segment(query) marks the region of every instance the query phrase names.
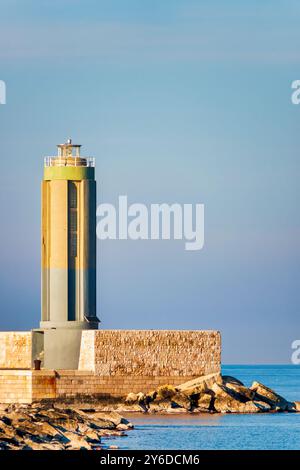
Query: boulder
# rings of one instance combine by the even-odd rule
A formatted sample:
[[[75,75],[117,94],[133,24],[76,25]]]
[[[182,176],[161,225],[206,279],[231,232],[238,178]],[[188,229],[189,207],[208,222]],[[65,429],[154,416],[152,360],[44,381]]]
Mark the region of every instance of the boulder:
[[[256,413],[261,411],[253,402],[249,401],[245,403],[239,401],[229,396],[226,398],[218,396],[220,397],[215,398],[214,403],[214,410],[220,413]]]
[[[58,430],[62,431],[63,432],[68,431],[73,432],[77,432],[78,428],[78,423],[76,420],[72,419],[68,420],[55,419],[51,420],[52,425]]]
[[[165,411],[169,408],[171,408],[171,403],[170,399],[156,399],[152,402],[151,403],[149,409],[152,412],[161,412]]]
[[[116,411],[120,413],[139,412],[141,411],[141,407],[137,404],[133,404],[131,405],[121,403],[123,404],[118,405],[116,409]]]
[[[165,384],[167,385],[160,386],[157,391],[157,394],[156,399],[170,399],[177,393],[177,389],[172,385],[171,385]]]
[[[212,387],[214,383],[222,383],[221,373],[214,373],[208,375],[202,376],[184,383],[176,387],[178,391],[182,392],[189,396],[197,394],[206,392],[208,390]]]
[[[145,394],[143,392],[139,392],[138,394],[137,392],[137,400],[139,403],[144,401],[145,397]]]
[[[137,394],[135,393],[130,392],[127,396],[125,400],[126,403],[128,403],[132,404],[137,402],[138,400]]]
[[[61,430],[56,428],[56,427],[47,422],[40,422],[42,423],[36,422],[35,425],[37,433],[45,440],[53,440],[62,441],[63,439],[63,434]]]
[[[230,376],[222,376],[222,381],[223,385],[227,386],[229,384],[233,384],[237,385],[244,386],[243,382],[242,382],[234,377]]]
[[[6,425],[3,421],[1,422],[0,423],[0,442],[5,443],[9,445],[19,446],[20,437],[16,435],[15,429],[11,426],[7,424]]]
[[[262,412],[268,412],[272,410],[272,407],[268,404],[264,402],[258,401],[253,401],[254,405]]]
[[[254,381],[250,389],[255,392],[255,397],[256,401],[264,402],[270,405],[273,409],[277,409],[283,411],[288,411],[288,409],[291,404],[286,400],[271,389],[264,385],[258,382]]]
[[[226,382],[226,388],[232,391],[237,398],[241,396],[244,401],[253,400],[255,395],[255,391],[248,388],[243,385],[237,384],[233,382]]]
[[[64,449],[74,450],[85,449],[100,449],[101,435],[112,436],[122,436],[124,431],[134,426],[116,412],[107,412],[109,413],[98,412],[93,408],[84,407],[84,410],[77,408],[55,409],[46,405],[32,408],[28,406],[24,407],[19,407],[14,405],[9,407],[8,411],[0,416],[0,450],[5,449],[18,450],[42,450],[51,449],[55,450]]]
[[[117,423],[121,422],[120,420],[120,416],[118,413],[112,414],[110,417],[110,413],[95,412],[93,413],[85,413],[85,416],[80,417],[82,418],[81,422],[85,423],[85,424],[94,429],[114,429],[117,421]],[[77,428],[78,428],[79,424],[78,422],[77,424]],[[77,429],[75,429],[74,428],[75,433]],[[116,417],[118,416],[119,418]],[[73,429],[68,429],[71,430]]]
[[[125,424],[121,423],[117,425],[116,428],[117,430],[122,431],[128,430],[130,428]]]
[[[22,450],[64,450],[65,446],[63,442],[56,441],[50,440],[52,441],[44,441],[41,437],[38,441],[35,436],[27,435],[22,442]]]
[[[110,427],[112,422],[115,426],[123,422],[126,424],[127,420],[121,416],[118,412],[114,411],[105,412],[99,411],[90,412],[88,411],[89,412],[84,412],[85,417],[89,419],[91,418],[102,423],[103,422],[107,422]]]
[[[84,449],[89,450],[91,449],[91,444],[89,444],[84,436],[79,436],[81,435],[71,432],[65,432],[64,435],[67,438],[66,449],[71,450],[69,449],[80,450]]]
[[[294,407],[294,411],[299,412],[300,412],[300,401],[296,401],[294,402],[293,403]]]
[[[157,391],[155,390],[150,392],[145,395],[145,405],[148,406],[149,406],[149,404],[155,400],[157,396]]]
[[[227,387],[223,385],[215,383],[212,388],[212,392],[214,393],[214,398],[210,405],[215,411],[223,413],[249,413],[266,412],[270,410],[270,406],[267,404],[258,400],[254,401],[250,400],[248,395],[247,388],[241,385],[234,384],[234,389],[229,387],[229,382]]]
[[[234,399],[243,403],[249,402],[249,398],[244,394],[240,393],[237,391],[222,384],[215,383],[212,387],[211,389],[216,397],[220,397],[225,399],[230,398]],[[246,387],[236,385],[236,387],[242,387],[246,389]]]
[[[191,402],[187,395],[184,395],[186,394],[179,392],[177,392],[172,396],[171,401],[171,405],[173,408],[176,407],[183,408],[186,410],[190,410],[191,408]]]
[[[207,412],[215,410],[213,406],[214,398],[212,394],[207,392],[208,393],[203,393],[198,399],[197,404],[195,410],[199,412]]]
[[[83,433],[88,443],[93,444],[100,445],[101,439],[101,437],[99,433],[92,429],[89,428]]]

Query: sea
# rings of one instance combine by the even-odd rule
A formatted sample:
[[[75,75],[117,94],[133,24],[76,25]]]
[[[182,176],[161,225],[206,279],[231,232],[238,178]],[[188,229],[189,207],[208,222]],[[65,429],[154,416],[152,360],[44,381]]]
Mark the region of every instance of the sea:
[[[109,439],[109,444],[118,446],[122,450],[217,450],[235,449],[246,450],[300,450],[300,413],[277,413],[237,414],[180,414],[172,415],[132,413],[125,416],[134,424],[134,430],[128,431],[126,437],[116,437],[113,441]],[[242,381],[245,385],[250,386],[254,380],[261,382],[274,390],[287,399],[300,401],[300,366],[294,365],[223,365],[222,370],[223,375],[231,375]]]

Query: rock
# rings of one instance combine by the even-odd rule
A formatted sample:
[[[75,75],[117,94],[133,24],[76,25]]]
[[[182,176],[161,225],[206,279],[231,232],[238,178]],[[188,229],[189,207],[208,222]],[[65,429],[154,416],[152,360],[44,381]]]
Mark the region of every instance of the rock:
[[[168,399],[155,399],[150,405],[150,411],[153,412],[160,412],[165,411],[169,408],[171,407],[171,401]]]
[[[241,394],[230,388],[229,388],[222,384],[214,383],[211,389],[214,393],[216,398],[217,397],[225,399],[229,399],[231,398],[235,400],[240,402],[245,403],[250,400],[246,396]],[[241,386],[236,386],[239,387],[243,387]]]
[[[295,402],[287,402],[287,406],[285,411],[290,412],[297,412],[295,404]],[[280,411],[282,411],[281,409]]]
[[[87,430],[84,434],[85,437],[88,443],[93,444],[100,445],[101,439],[101,437],[99,433],[92,429],[87,429]]]
[[[175,395],[173,395],[171,399],[171,403],[172,407],[177,407],[183,408],[186,410],[190,410],[191,408],[191,402],[187,395],[184,395],[186,394],[180,392],[176,392]]]
[[[223,385],[228,386],[226,385],[231,384],[243,386],[245,385],[239,380],[231,376],[222,376],[222,381]]]
[[[257,401],[253,401],[254,405],[262,412],[268,412],[273,408],[270,405],[264,402]]]
[[[145,394],[143,392],[139,392],[138,394],[137,392],[137,401],[139,402],[143,402],[145,398]]]
[[[295,401],[294,403],[293,401],[294,409],[296,412],[300,412],[300,401]]]
[[[12,424],[12,419],[6,415],[2,415],[0,418],[0,421],[6,425],[9,426]]]
[[[208,393],[203,393],[198,399],[196,406],[196,410],[199,412],[206,412],[213,411],[214,409],[213,405],[214,399],[213,395],[207,392]]]
[[[38,442],[40,443],[31,440],[25,437],[22,449],[23,450],[64,450],[65,448],[63,444],[61,443],[55,442],[57,443],[51,442],[51,444],[46,442]]]
[[[178,407],[179,408],[169,407],[165,409],[164,412],[172,414],[186,413],[186,409]]]
[[[147,412],[148,410],[148,404],[146,404],[145,398],[145,394],[142,392],[140,392],[136,394],[137,398],[137,402],[140,408],[140,411]]]
[[[125,424],[120,423],[120,424],[117,425],[116,429],[120,431],[124,431],[129,429],[129,427]]]
[[[0,450],[19,450],[18,447],[12,444],[5,442],[0,442]]]
[[[1,422],[0,425],[0,442],[2,442],[13,445],[18,446],[19,444],[14,428],[3,422]]]
[[[233,391],[234,395],[236,395],[236,397],[244,397],[242,398],[246,401],[249,400],[253,400],[256,392],[242,385],[234,383],[235,382],[226,382],[226,386],[228,390],[229,389]]]
[[[88,449],[100,449],[101,435],[112,436],[120,436],[124,434],[123,430],[131,428],[133,425],[119,414],[115,412],[104,413],[96,412],[94,408],[77,409],[65,408],[58,409],[45,405],[33,408],[29,406],[23,407],[13,405],[9,407],[7,412],[2,412],[0,419],[0,450],[44,450],[49,449],[58,450],[67,449],[71,450]]]
[[[75,420],[63,420],[63,421],[60,419],[56,420],[55,419],[51,420],[52,423],[55,428],[62,431],[63,432],[68,431],[73,432],[77,432],[78,428],[78,422]]]
[[[239,401],[233,398],[228,397],[228,398],[221,397],[217,397],[214,402],[214,407],[215,411],[222,413],[256,413],[261,411],[253,402],[249,401],[245,403]]]
[[[37,432],[41,435],[47,437],[53,438],[57,440],[60,440],[62,435],[61,431],[57,429],[53,426],[50,424],[46,422],[40,422],[42,423],[37,422],[36,425]]]
[[[118,424],[127,424],[128,422],[128,420],[127,420],[118,413],[114,411],[107,413],[105,413],[102,418],[103,419],[104,419],[114,423],[117,427]]]
[[[122,413],[126,413],[131,412],[129,413],[135,412],[139,412],[141,411],[141,407],[137,404],[130,405],[122,404],[116,408],[116,410],[117,412]]]
[[[260,383],[255,381],[250,388],[252,390],[255,392],[255,396],[256,400],[264,402],[270,405],[273,409],[278,408],[282,411],[287,411],[289,406],[289,402],[275,392],[271,389],[264,385]]]
[[[65,432],[64,435],[67,439],[68,441],[66,445],[67,450],[68,449],[79,449],[77,450],[85,449],[90,450],[91,446],[84,437],[72,432]]]
[[[252,398],[257,397],[256,393],[252,390],[248,389],[244,386],[228,381],[227,386],[215,383],[212,388],[212,392],[214,393],[214,399],[211,403],[211,406],[215,411],[225,413],[248,413],[267,412],[271,410],[271,406],[260,399],[252,400]]]
[[[212,387],[214,383],[222,383],[221,373],[214,373],[204,376],[200,377],[184,383],[176,387],[178,391],[182,392],[189,396],[192,395],[206,392],[208,390]]]
[[[137,394],[131,392],[131,393],[128,394],[125,400],[126,403],[128,403],[132,404],[137,402],[138,400]]]
[[[148,404],[149,404],[156,399],[157,395],[157,391],[155,390],[153,391],[152,391],[146,394],[145,399],[145,403]]]
[[[121,416],[118,412],[114,411],[105,412],[101,411],[96,411],[92,412],[84,412],[84,413],[83,417],[95,420],[101,422],[107,422],[107,423],[110,427],[112,423],[116,426],[117,425],[123,422],[126,424],[127,420]]]
[[[158,388],[157,393],[156,399],[158,400],[161,399],[171,399],[177,392],[176,388],[174,386],[170,385],[163,385]]]
[[[113,417],[111,418],[110,419],[108,414],[99,412],[94,412],[96,413],[86,413],[84,419],[84,423],[93,428],[94,429],[114,429],[117,425],[112,421]],[[78,422],[77,425],[78,427]]]
[[[126,425],[128,429],[133,429],[134,427],[133,423],[132,423],[125,418],[122,417],[122,419],[121,424],[125,424]]]
[[[102,437],[120,436],[124,436],[125,435],[122,431],[112,430],[101,430],[100,433]]]
[[[65,450],[65,446],[62,443],[56,442],[51,441],[51,443],[47,443],[47,442],[42,444],[43,448],[42,450]]]
[[[116,425],[112,422],[107,420],[103,420],[103,419],[96,417],[98,418],[89,418],[89,421],[88,419],[87,423],[89,427],[97,430],[101,429],[105,429],[110,430],[115,429]]]

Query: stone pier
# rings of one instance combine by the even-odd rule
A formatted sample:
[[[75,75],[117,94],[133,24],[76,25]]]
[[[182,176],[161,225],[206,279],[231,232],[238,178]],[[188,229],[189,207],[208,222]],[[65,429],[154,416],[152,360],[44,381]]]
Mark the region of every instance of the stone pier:
[[[30,403],[46,399],[50,400],[61,399],[93,399],[109,397],[122,398],[130,392],[146,392],[165,384],[176,385],[199,376],[221,371],[221,339],[219,331],[189,330],[82,330],[80,340],[80,351],[76,369],[70,370],[58,369],[53,370],[43,369],[39,371],[32,370],[36,349],[36,332],[0,332],[0,403]],[[39,351],[44,347],[39,334]]]

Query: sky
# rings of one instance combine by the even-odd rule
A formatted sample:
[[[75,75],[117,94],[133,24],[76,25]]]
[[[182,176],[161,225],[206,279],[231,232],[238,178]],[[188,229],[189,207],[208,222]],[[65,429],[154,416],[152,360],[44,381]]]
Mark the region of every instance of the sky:
[[[300,78],[300,4],[296,1],[150,0],[0,0],[0,79],[5,81],[7,89],[6,105],[0,105],[1,208],[0,255],[0,330],[25,330],[38,327],[40,318],[40,183],[43,173],[43,156],[56,154],[56,145],[70,138],[83,145],[83,154],[95,156],[99,202],[117,203],[119,195],[127,195],[129,203],[203,203],[205,207],[205,245],[201,251],[184,251],[184,241],[98,240],[97,312],[102,328],[141,329],[219,329],[222,335],[222,359],[224,363],[290,363],[292,354],[291,343],[300,337],[299,302],[300,221],[299,210],[299,154],[300,107],[291,103],[291,82]]]

